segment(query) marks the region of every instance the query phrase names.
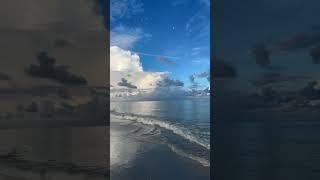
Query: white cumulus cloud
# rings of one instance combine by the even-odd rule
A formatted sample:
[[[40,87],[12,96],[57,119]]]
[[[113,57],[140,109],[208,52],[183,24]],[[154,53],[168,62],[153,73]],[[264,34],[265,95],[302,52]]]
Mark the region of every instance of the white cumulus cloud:
[[[176,98],[183,97],[185,92],[182,86],[159,86],[159,82],[160,83],[166,80],[177,82],[169,79],[169,72],[155,72],[145,71],[141,62],[138,54],[134,53],[129,50],[125,50],[119,47],[115,46],[110,46],[110,79],[111,91],[110,95],[112,99],[122,98],[139,99],[139,100],[146,99],[155,99]],[[126,84],[127,86],[123,85]]]
[[[119,47],[115,46],[110,46],[110,63],[111,77],[110,82],[111,80],[111,85],[115,88],[124,88],[117,85],[123,78],[133,85],[140,89],[151,89],[156,87],[158,82],[169,75],[167,72],[150,72],[144,71],[141,63],[139,55],[128,50],[125,50]]]
[[[122,49],[119,47],[115,46],[111,46],[110,49],[110,67],[111,71],[118,71],[137,72],[142,72],[143,70],[140,60],[140,58],[138,55],[127,50]]]

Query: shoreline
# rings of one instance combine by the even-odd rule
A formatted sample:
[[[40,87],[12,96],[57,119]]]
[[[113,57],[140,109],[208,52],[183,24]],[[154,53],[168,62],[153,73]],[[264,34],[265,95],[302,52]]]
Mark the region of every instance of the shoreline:
[[[111,120],[110,136],[111,158],[111,179],[117,180],[140,179],[145,179],[160,180],[164,179],[171,180],[181,179],[190,180],[197,179],[201,180],[210,179],[210,167],[201,165],[200,163],[187,157],[180,155],[168,146],[160,142],[154,141],[154,139],[137,137],[129,133],[134,131],[133,124],[121,122],[114,122]]]

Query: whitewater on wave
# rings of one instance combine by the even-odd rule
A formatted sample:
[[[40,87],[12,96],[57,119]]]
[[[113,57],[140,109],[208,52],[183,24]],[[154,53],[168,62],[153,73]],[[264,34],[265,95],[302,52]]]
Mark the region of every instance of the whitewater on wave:
[[[187,153],[173,145],[169,144],[168,146],[170,149],[170,150],[179,155],[183,157],[188,158],[190,159],[198,162],[202,165],[208,167],[210,166],[210,161],[207,159],[196,156],[189,153]]]
[[[197,131],[193,132],[188,129],[185,127],[176,123],[175,124],[173,123],[164,121],[159,118],[151,116],[139,115],[131,113],[123,113],[112,110],[110,111],[112,115],[117,117],[120,119],[122,119],[134,121],[142,124],[154,126],[157,126],[164,129],[168,130],[181,137],[189,141],[197,144],[207,149],[208,150],[210,150],[210,142],[209,138],[202,138],[198,136],[201,135],[208,135],[208,132],[203,132]]]

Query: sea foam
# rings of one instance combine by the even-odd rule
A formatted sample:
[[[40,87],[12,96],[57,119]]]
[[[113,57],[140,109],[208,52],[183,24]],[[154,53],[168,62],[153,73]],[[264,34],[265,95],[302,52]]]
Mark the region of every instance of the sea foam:
[[[195,130],[191,131],[191,130],[177,123],[174,123],[162,120],[159,118],[151,116],[132,114],[134,113],[127,113],[117,112],[113,110],[111,111],[110,111],[112,115],[118,117],[118,119],[130,120],[133,121],[148,125],[154,126],[158,126],[159,127],[170,131],[177,135],[178,135],[185,139],[189,141],[197,144],[209,150],[210,150],[210,142],[209,138],[203,138],[199,137],[202,132]]]

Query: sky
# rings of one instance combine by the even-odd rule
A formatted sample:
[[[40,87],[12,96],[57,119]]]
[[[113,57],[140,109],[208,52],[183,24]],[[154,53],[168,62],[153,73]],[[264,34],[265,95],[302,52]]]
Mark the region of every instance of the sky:
[[[0,78],[0,88],[15,87],[28,87],[44,85],[68,85],[73,84],[75,79],[68,81],[64,81],[72,76],[85,78],[88,86],[105,86],[107,79],[106,75],[107,69],[106,54],[106,38],[107,32],[104,27],[102,17],[95,9],[96,6],[95,1],[79,0],[71,0],[67,1],[61,0],[33,0],[27,1],[13,0],[11,1],[1,1],[0,4],[0,56],[2,60],[0,62],[0,73],[11,78]],[[44,69],[38,68],[42,73],[26,73],[26,70],[32,65],[39,65],[38,53],[46,53],[44,57],[54,59],[55,63],[50,69],[65,69],[55,74]]]
[[[18,0],[1,2],[0,10],[0,46],[2,50],[0,56],[4,60],[0,62],[1,67],[0,74],[0,87],[26,87],[48,85],[75,85],[104,86],[109,83],[108,64],[105,46],[108,36],[106,22],[108,6],[104,0],[86,1],[71,0],[67,2],[62,0],[48,0],[44,2],[40,0],[31,0],[25,3]],[[110,0],[110,42],[111,74],[119,74],[110,79],[111,85],[136,89],[151,89],[168,87],[186,90],[192,85],[196,85],[200,89],[206,89],[209,85],[207,78],[209,74],[209,1],[201,0],[197,1],[185,0],[170,1]],[[54,60],[49,69],[42,65]]]
[[[210,47],[209,43],[210,35],[210,15],[209,0],[167,0],[159,1],[137,0],[111,0],[110,34],[111,62],[111,71],[134,72],[125,77],[118,75],[111,76],[111,85],[115,86],[120,79],[124,78],[130,83],[140,89],[155,88],[164,79],[169,78],[163,85],[181,86],[182,83],[184,89],[189,89],[190,86],[197,83],[199,88],[203,89],[208,87],[209,83],[206,77],[209,75]],[[192,82],[189,77],[194,77]]]
[[[241,1],[235,0],[219,0],[214,2],[213,6],[214,10],[213,21],[213,37],[214,55],[231,64],[237,71],[237,76],[238,84],[234,84],[237,89],[253,89],[248,80],[256,80],[268,73],[277,74],[279,81],[287,79],[285,89],[302,88],[308,81],[318,79],[319,75],[319,64],[313,62],[313,58],[310,54],[312,49],[315,48],[315,52],[319,52],[319,35],[320,29],[318,16],[320,15],[318,9],[320,2],[316,0],[310,0],[306,1],[298,0],[245,0]],[[260,64],[265,57],[267,64]],[[257,44],[264,44],[264,48],[258,47]],[[273,78],[276,76],[268,76]],[[284,83],[279,84],[284,85]]]

